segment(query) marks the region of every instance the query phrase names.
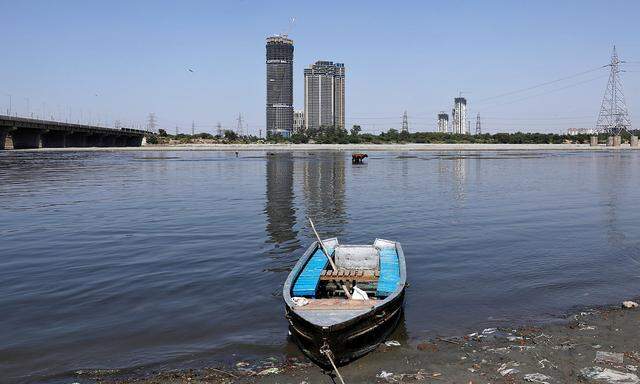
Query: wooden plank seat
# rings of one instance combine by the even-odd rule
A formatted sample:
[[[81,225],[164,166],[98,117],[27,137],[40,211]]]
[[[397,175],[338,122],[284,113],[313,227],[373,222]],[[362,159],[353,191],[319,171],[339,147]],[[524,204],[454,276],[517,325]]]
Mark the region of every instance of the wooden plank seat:
[[[330,270],[323,270],[320,275],[320,281],[344,281],[367,282],[374,282],[378,280],[380,274],[379,270],[348,270],[340,269],[336,271]]]
[[[342,298],[334,299],[336,298],[331,298],[327,299],[309,299],[309,303],[303,306],[295,307],[295,310],[303,311],[306,310],[346,310],[369,309],[377,304],[377,302],[375,298],[367,300],[350,300]]]

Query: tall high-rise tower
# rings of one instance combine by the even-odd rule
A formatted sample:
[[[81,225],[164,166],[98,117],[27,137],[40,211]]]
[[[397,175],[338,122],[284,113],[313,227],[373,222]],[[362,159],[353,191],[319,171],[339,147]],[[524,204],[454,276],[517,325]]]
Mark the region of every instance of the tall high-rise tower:
[[[454,108],[452,112],[452,130],[454,134],[463,134],[467,133],[467,100],[463,97],[456,97],[454,100]]]
[[[613,135],[619,135],[622,131],[631,129],[631,123],[624,96],[622,92],[622,83],[619,75],[620,71],[619,64],[624,62],[619,59],[614,45],[610,65],[610,74],[606,90],[602,102],[596,126],[597,130],[602,132],[609,133]]]
[[[268,135],[281,135],[286,137],[290,136],[293,129],[293,54],[294,50],[293,41],[285,35],[281,36],[277,35],[266,38],[267,95],[266,104],[266,126]]]
[[[481,135],[481,122],[480,113],[478,113],[477,116],[476,123],[476,127],[475,134],[477,135]]]
[[[304,107],[304,121],[305,129],[310,129],[314,130],[324,126],[333,126],[341,128],[345,128],[345,69],[344,64],[327,61],[318,61],[303,71],[305,80],[304,87],[305,96]]]
[[[403,114],[402,121],[402,127],[401,132],[408,132],[409,130],[408,117],[406,109]]]
[[[437,131],[441,133],[445,133],[448,132],[449,128],[449,118],[448,114],[443,111],[442,111],[438,114],[437,127]]]

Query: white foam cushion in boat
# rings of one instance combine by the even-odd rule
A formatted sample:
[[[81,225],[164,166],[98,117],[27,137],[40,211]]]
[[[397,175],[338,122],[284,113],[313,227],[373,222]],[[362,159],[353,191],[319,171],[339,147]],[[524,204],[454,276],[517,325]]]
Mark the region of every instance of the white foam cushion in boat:
[[[338,245],[335,249],[335,264],[339,269],[358,270],[363,270],[378,269],[379,261],[379,255],[378,251],[375,247],[368,245]]]

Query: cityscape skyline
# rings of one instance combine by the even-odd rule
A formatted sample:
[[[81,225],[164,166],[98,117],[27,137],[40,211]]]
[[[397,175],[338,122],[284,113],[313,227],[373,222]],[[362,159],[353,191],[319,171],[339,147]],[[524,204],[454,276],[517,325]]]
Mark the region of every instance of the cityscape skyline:
[[[6,55],[15,59],[2,62],[0,98],[0,109],[7,110],[11,94],[12,111],[104,121],[143,124],[151,111],[156,113],[160,127],[190,131],[193,120],[197,131],[214,132],[218,121],[226,128],[234,128],[237,115],[241,112],[250,134],[265,133],[264,90],[264,37],[287,31],[298,46],[293,74],[293,109],[303,110],[303,66],[325,58],[348,63],[350,74],[345,127],[358,123],[366,133],[401,127],[403,111],[407,110],[412,131],[435,130],[437,112],[450,107],[452,97],[461,94],[471,101],[467,117],[482,112],[484,132],[519,131],[564,132],[570,128],[593,128],[607,80],[607,70],[588,72],[593,68],[606,65],[614,42],[626,67],[622,73],[628,105],[632,116],[640,99],[640,47],[635,40],[638,30],[632,16],[640,10],[640,5],[630,1],[582,3],[578,6],[545,1],[523,6],[494,1],[466,4],[459,15],[462,28],[442,34],[442,27],[451,21],[457,5],[407,2],[401,8],[375,2],[365,9],[357,4],[346,4],[344,14],[333,15],[334,29],[317,33],[328,11],[288,1],[286,14],[265,4],[225,1],[214,3],[196,2],[186,9],[175,4],[113,2],[108,5],[35,1],[5,4],[9,31],[16,31],[27,22],[34,26],[25,33],[7,33]],[[508,96],[504,94],[565,77],[572,79]],[[601,15],[623,10],[621,23],[602,19]],[[431,24],[420,23],[418,15],[436,15]],[[544,14],[545,28],[535,28]],[[290,27],[289,19],[295,16],[297,22]],[[357,8],[360,18],[350,16]],[[180,28],[164,28],[169,23]],[[377,28],[382,22],[390,28]],[[380,76],[390,70],[393,76]],[[388,49],[375,49],[382,44]]]

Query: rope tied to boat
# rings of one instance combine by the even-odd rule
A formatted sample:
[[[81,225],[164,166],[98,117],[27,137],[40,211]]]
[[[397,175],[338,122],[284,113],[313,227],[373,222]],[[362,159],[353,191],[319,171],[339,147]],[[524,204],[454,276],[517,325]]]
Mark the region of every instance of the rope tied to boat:
[[[345,384],[345,382],[337,368],[333,360],[333,354],[330,349],[327,343],[325,342],[320,349],[320,353],[326,356],[329,361],[331,364],[337,376],[342,384]]]

